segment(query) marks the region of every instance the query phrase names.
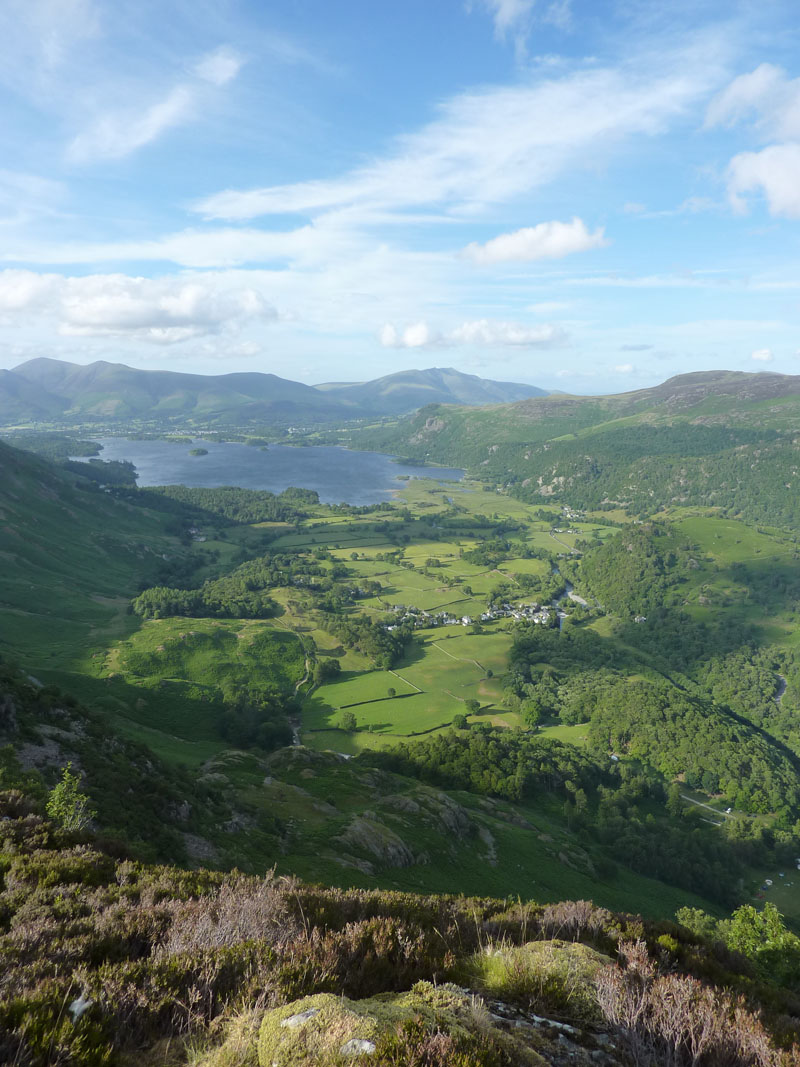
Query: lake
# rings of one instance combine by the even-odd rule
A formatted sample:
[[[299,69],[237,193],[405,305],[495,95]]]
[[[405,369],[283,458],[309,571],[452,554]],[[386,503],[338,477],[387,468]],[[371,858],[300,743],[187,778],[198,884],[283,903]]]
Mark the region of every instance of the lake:
[[[191,443],[173,443],[163,440],[135,440],[113,437],[98,439],[103,448],[100,458],[106,460],[126,460],[136,465],[139,486],[181,484],[192,487],[214,487],[229,485],[278,493],[290,486],[316,490],[324,503],[374,504],[389,499],[406,484],[398,476],[422,477],[442,481],[457,481],[463,478],[464,470],[399,464],[388,455],[371,452],[360,452],[334,446],[295,447],[275,444],[265,450],[239,443],[196,440]],[[192,456],[190,450],[199,447],[207,449],[208,455]]]

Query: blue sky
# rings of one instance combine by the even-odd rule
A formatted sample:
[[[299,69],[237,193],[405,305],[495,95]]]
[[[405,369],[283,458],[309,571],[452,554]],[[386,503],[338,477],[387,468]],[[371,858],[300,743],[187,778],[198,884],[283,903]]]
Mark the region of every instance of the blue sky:
[[[256,369],[303,381],[360,380],[410,367],[453,366],[471,373],[581,393],[612,392],[653,384],[676,373],[713,368],[800,373],[800,23],[795,2],[604,0],[326,0],[5,0],[0,7],[0,367],[40,355],[210,373]]]

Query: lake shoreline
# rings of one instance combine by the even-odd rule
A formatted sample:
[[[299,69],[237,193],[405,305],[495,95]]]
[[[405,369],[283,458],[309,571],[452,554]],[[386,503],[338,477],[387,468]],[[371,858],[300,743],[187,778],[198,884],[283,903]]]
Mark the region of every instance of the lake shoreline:
[[[220,442],[199,436],[179,441],[167,438],[143,439],[117,436],[91,438],[101,447],[100,459],[132,462],[138,472],[138,486],[143,488],[176,484],[196,488],[214,488],[232,486],[278,493],[291,486],[313,490],[319,493],[321,502],[329,504],[371,505],[395,499],[411,479],[423,478],[441,482],[461,482],[465,474],[464,469],[398,463],[399,456],[353,449],[343,445],[320,445],[270,444],[265,451],[241,442]]]

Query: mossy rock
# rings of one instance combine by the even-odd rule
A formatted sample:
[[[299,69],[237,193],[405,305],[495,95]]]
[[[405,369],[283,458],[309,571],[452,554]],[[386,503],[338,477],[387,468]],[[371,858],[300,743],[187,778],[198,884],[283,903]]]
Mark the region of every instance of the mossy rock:
[[[331,994],[312,995],[268,1012],[264,1017],[259,1034],[258,1051],[260,1067],[335,1067],[339,1065],[365,1063],[380,1061],[380,1045],[408,1024],[421,1025],[429,1031],[439,1030],[463,1043],[485,1032],[488,1018],[480,1003],[458,987],[450,985],[434,986],[427,982],[419,982],[409,992],[381,994],[358,1002]],[[539,1056],[498,1031],[497,1038],[522,1064],[541,1065],[545,1062]]]

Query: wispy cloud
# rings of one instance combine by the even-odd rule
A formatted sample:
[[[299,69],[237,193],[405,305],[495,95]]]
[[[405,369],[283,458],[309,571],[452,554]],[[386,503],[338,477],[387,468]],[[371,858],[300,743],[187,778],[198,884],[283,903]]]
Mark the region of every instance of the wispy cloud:
[[[534,0],[477,0],[480,7],[489,13],[493,21],[495,37],[500,41],[512,40],[519,58],[525,55],[528,38],[537,22],[565,31],[572,26],[572,9],[571,0],[550,0],[541,4]],[[471,9],[472,4],[468,3],[466,8]]]
[[[194,74],[201,79],[218,86],[223,86],[236,77],[244,63],[244,58],[229,46],[222,46],[202,57],[192,68]]]
[[[63,183],[39,176],[11,170],[0,169],[0,224],[17,223],[25,221],[29,218],[47,216],[53,213],[66,196],[66,190]]]
[[[163,96],[142,109],[139,104],[120,111],[102,112],[94,118],[89,127],[74,138],[68,148],[67,157],[72,163],[86,163],[101,159],[118,159],[123,158],[161,137],[167,130],[198,117],[204,86],[212,85],[220,89],[237,76],[244,60],[231,49],[222,47],[204,56],[193,65],[194,78],[175,85]]]
[[[220,192],[193,205],[196,211],[208,218],[243,220],[270,214],[313,214],[345,207],[401,211],[443,205],[449,214],[464,217],[491,205],[508,201],[545,185],[565,171],[592,167],[626,137],[655,135],[694,104],[714,83],[713,62],[702,68],[695,64],[682,64],[677,59],[669,73],[607,69],[580,71],[525,86],[488,88],[458,95],[441,106],[439,117],[420,130],[400,138],[384,157],[337,178]]]
[[[774,360],[774,356],[770,348],[766,348],[754,350],[751,354],[751,360],[758,362],[771,362]]]
[[[706,116],[706,127],[712,127],[721,125],[731,127],[742,122],[750,122],[764,139],[794,140],[800,138],[800,78],[790,79],[783,69],[765,62],[751,72],[737,77],[710,102]]]
[[[192,116],[195,102],[194,95],[188,87],[182,85],[174,88],[163,98],[153,103],[141,113],[137,107],[128,111],[100,115],[89,128],[74,138],[69,147],[67,154],[70,161],[77,163],[93,162],[98,159],[121,159],[160,137],[166,130],[187,120]]]

